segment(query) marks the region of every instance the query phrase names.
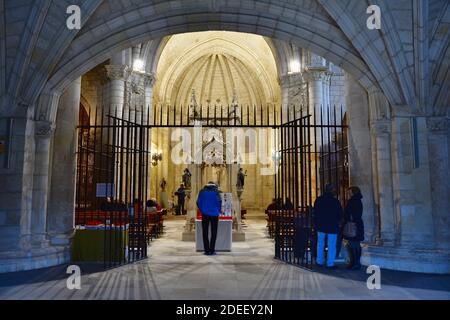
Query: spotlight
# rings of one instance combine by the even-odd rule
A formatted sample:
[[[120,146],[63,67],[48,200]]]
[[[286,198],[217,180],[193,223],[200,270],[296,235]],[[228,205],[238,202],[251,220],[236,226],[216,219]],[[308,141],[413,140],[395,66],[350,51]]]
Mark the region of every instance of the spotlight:
[[[133,70],[136,71],[143,71],[144,69],[144,61],[140,59],[136,59],[133,64]]]
[[[290,65],[290,69],[289,73],[297,73],[301,71],[301,68],[300,61],[295,59],[293,60],[291,60]]]

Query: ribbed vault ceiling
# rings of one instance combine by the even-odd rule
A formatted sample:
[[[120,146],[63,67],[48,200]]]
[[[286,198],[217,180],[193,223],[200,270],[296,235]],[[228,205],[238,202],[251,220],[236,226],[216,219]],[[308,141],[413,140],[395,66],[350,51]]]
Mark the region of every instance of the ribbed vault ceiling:
[[[274,57],[270,48],[262,36],[231,32],[214,31],[210,32],[192,33],[172,36],[167,43],[159,61],[154,95],[156,103],[186,105],[190,104],[192,89],[196,92],[197,102],[203,105],[227,105],[231,104],[235,92],[240,105],[270,105],[280,103],[280,90],[277,78],[277,70]]]

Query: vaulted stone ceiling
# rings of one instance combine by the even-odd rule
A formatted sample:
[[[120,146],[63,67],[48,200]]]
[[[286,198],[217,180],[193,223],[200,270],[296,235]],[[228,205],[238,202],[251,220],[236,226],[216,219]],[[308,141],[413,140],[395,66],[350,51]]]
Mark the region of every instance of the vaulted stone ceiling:
[[[135,0],[131,1],[107,0],[77,0],[83,14],[81,30],[69,30],[66,26],[65,10],[73,1],[34,0],[30,1],[0,1],[0,44],[0,88],[2,95],[0,112],[4,117],[22,111],[21,106],[37,106],[35,117],[53,121],[55,116],[53,97],[57,98],[72,81],[109,58],[112,52],[122,50],[147,41],[178,33],[211,30],[223,30],[249,32],[289,42],[318,54],[342,68],[355,78],[366,90],[372,91],[381,89],[395,110],[427,115],[444,115],[448,106],[450,87],[450,48],[449,44],[450,6],[447,0],[412,1],[406,0],[397,1],[383,0],[377,1],[383,12],[383,29],[379,31],[369,30],[366,26],[368,1],[353,0],[339,1],[317,0],[281,0],[213,1],[209,0],[185,1]],[[14,14],[20,8],[20,15]]]
[[[261,36],[242,33],[215,31],[204,32],[184,34],[173,36],[167,42],[161,55],[157,70],[157,81],[154,91],[154,102],[162,104],[188,105],[190,103],[192,90],[195,90],[198,103],[204,105],[230,105],[235,93],[240,105],[271,105],[280,103],[280,87],[278,83],[278,74],[275,59],[270,47],[265,39]]]

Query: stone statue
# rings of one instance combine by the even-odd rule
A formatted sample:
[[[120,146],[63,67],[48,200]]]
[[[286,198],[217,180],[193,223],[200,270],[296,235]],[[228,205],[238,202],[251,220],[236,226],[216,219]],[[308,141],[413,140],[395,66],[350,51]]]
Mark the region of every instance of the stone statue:
[[[182,178],[183,183],[186,189],[191,189],[191,178],[192,174],[190,172],[188,168],[187,167],[184,171]]]
[[[160,203],[163,209],[164,208],[168,208],[170,207],[169,205],[168,196],[166,191],[166,187],[167,183],[164,177],[162,180],[160,184],[161,191],[160,194]]]
[[[167,183],[165,179],[166,178],[163,178],[160,184],[161,191],[164,192],[166,191],[166,187]]]
[[[244,173],[242,168],[240,168],[237,175],[237,185],[236,185],[238,189],[243,189],[245,184],[245,181],[246,173]]]

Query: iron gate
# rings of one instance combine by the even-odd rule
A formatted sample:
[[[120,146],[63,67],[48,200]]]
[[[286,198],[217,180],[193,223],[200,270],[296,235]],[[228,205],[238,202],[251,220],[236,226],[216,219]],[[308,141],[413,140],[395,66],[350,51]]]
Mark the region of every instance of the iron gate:
[[[294,120],[289,119],[289,114],[287,121],[278,127],[276,159],[279,168],[275,177],[275,197],[277,205],[277,210],[270,212],[275,243],[275,257],[285,262],[293,264],[310,269],[313,267],[316,255],[316,233],[314,229],[314,213],[313,208],[315,200],[324,188],[326,183],[334,183],[339,191],[337,196],[341,202],[345,201],[345,191],[348,186],[348,155],[346,127],[342,108],[338,113],[335,107],[325,111],[321,110],[319,114],[300,111]]]
[[[80,124],[78,128],[78,144],[75,223],[77,231],[75,241],[80,241],[89,244],[93,253],[88,260],[102,260],[106,268],[136,261],[147,257],[147,216],[145,212],[145,203],[148,198],[148,177],[150,157],[150,140],[148,120],[139,115],[135,121],[124,120],[125,116],[118,117],[110,112],[104,114],[103,109],[92,116],[91,111],[80,113]],[[104,254],[99,257],[99,252]]]
[[[142,259],[147,256],[147,220],[144,208],[148,193],[149,166],[151,162],[150,135],[151,128],[174,128],[194,126],[196,121],[201,121],[204,127],[251,127],[255,128],[270,127],[276,130],[274,162],[278,168],[275,175],[275,197],[277,201],[277,209],[269,213],[269,232],[275,241],[275,257],[285,262],[312,269],[315,256],[316,238],[313,222],[313,203],[327,182],[337,185],[339,199],[343,202],[348,180],[348,158],[346,126],[342,109],[338,112],[335,108],[312,114],[294,108],[295,117],[287,115],[287,121],[283,122],[283,115],[271,108],[234,106],[222,107],[210,106],[182,114],[183,108],[155,106],[151,121],[140,114],[135,121],[130,121],[131,113],[127,117],[100,113],[96,113],[93,122],[90,113],[80,115],[76,204],[76,228],[82,230],[98,229],[100,224],[103,234],[103,260],[106,268]]]

